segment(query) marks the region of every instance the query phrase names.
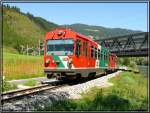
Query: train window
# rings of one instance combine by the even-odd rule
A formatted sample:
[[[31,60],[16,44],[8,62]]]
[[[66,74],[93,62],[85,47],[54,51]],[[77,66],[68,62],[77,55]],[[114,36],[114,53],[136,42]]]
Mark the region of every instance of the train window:
[[[95,51],[96,53],[94,46],[93,48],[93,58],[95,58]]]
[[[76,56],[79,57],[81,53],[81,41],[77,39],[76,44]]]
[[[103,51],[102,55],[103,53],[103,60],[105,60],[104,56],[105,58],[105,53]]]
[[[102,51],[103,53],[102,49],[100,53],[101,58],[99,59],[103,60],[103,55]]]
[[[108,60],[108,52],[106,52],[106,60]]]
[[[85,56],[88,56],[88,44],[89,43],[85,42]]]
[[[105,59],[107,62],[108,58],[107,60],[108,56],[108,53],[106,51],[106,59]]]
[[[85,42],[83,42],[83,56],[85,56]]]
[[[83,45],[83,56],[89,56],[87,55],[88,49],[87,42],[84,42]]]
[[[98,49],[98,59],[100,59],[101,53],[100,54],[100,49]]]
[[[105,62],[105,52],[103,52],[103,59]]]
[[[95,47],[91,46],[91,56],[93,59],[94,55],[94,48]]]
[[[97,59],[97,48],[95,48],[95,59]]]
[[[109,62],[109,55],[110,55],[108,51],[107,59]]]

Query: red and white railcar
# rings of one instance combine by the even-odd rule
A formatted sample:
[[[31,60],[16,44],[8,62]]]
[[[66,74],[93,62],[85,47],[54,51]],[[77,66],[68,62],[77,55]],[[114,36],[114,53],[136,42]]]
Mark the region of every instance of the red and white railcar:
[[[105,67],[101,66],[101,63],[100,63],[103,57],[101,53],[101,46],[97,43],[93,41],[89,38],[70,29],[66,28],[59,28],[47,33],[46,34],[45,40],[44,55],[44,71],[47,75],[48,78],[55,76],[58,78],[64,77],[71,78],[86,77],[95,76],[96,74],[103,73],[107,67]],[[110,59],[104,59],[106,60],[110,60],[109,64],[109,68],[114,68],[116,67],[115,60],[116,56],[112,54],[111,56],[110,54]]]

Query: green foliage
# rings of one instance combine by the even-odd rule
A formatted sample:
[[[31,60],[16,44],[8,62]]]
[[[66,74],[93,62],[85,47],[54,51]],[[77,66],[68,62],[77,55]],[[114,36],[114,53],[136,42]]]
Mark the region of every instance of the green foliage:
[[[44,29],[46,33],[47,32],[50,31],[55,28],[59,26],[58,25],[54,23],[48,21],[40,17],[36,17],[33,19],[36,24],[40,27]]]
[[[135,60],[138,65],[148,65],[148,57],[140,57]]]
[[[100,89],[95,87],[91,89],[91,90],[87,92],[82,94],[82,98],[77,100],[71,100],[57,101],[52,105],[47,104],[44,108],[39,108],[36,110],[41,111],[144,111],[148,110],[147,91],[147,80],[143,76],[139,74],[135,74],[130,72],[123,72],[118,76],[114,78],[111,78],[110,81],[114,84],[112,87]]]
[[[7,5],[3,5],[3,8],[5,8],[13,10],[17,12],[20,12],[20,8],[19,8],[15,6],[10,6],[8,3]]]
[[[117,58],[117,64],[120,65],[126,66],[135,70],[138,70],[137,67],[138,69],[137,65],[148,65],[148,58],[146,57],[126,57],[124,58]]]
[[[17,89],[17,86],[13,84],[11,84],[8,82],[4,80],[3,79],[3,83],[2,86],[3,84],[2,88],[2,92],[8,91],[11,90]]]

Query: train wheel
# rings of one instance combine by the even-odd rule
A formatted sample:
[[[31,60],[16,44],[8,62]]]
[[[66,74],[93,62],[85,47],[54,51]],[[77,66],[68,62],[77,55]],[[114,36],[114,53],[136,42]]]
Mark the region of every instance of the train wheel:
[[[58,80],[63,81],[68,81],[68,78],[66,77],[59,77]]]
[[[74,79],[78,82],[82,81],[82,79],[81,74],[77,73],[79,74],[76,74],[76,79]]]
[[[96,75],[96,72],[92,72],[94,73],[90,73],[88,76],[89,79],[93,79]]]
[[[60,80],[62,79],[58,76],[54,77],[57,79],[55,80]]]
[[[47,78],[50,79],[52,78],[53,74],[47,74]]]

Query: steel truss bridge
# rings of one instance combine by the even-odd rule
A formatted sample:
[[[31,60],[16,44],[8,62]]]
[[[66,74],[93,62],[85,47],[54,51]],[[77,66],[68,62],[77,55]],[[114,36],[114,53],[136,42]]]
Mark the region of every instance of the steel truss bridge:
[[[110,52],[114,53],[119,57],[123,57],[132,56],[136,57],[147,56],[149,55],[149,44],[148,46],[149,39],[148,32],[139,32],[141,33],[137,33],[128,35],[113,37],[104,39],[94,40],[97,42],[101,45],[109,49],[110,51]]]

